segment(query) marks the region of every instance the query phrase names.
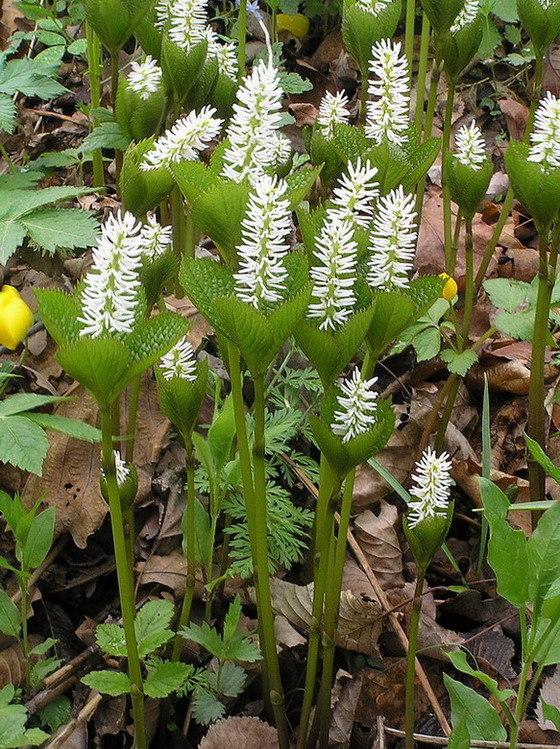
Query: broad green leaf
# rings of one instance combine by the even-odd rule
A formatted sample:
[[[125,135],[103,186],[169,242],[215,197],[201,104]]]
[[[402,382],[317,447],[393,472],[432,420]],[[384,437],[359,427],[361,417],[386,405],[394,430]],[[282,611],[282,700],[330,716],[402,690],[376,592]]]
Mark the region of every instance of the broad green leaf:
[[[32,521],[22,550],[22,569],[28,573],[40,566],[44,560],[51,547],[53,539],[55,519],[55,507],[49,507],[35,516]]]
[[[216,244],[225,262],[230,266],[235,264],[236,254],[236,246],[241,244],[242,232],[242,223],[245,213],[250,191],[249,185],[222,180],[218,184],[204,192],[195,203],[191,205],[192,216],[195,223],[203,233],[207,234]]]
[[[165,311],[136,326],[134,330],[124,341],[132,356],[131,366],[126,375],[127,383],[157,361],[175,345],[186,333],[189,327],[188,321],[180,315],[175,313]]]
[[[208,725],[218,720],[225,714],[226,710],[225,705],[215,696],[214,692],[209,689],[201,688],[197,688],[194,693],[191,705],[192,705],[193,716],[196,721],[202,725]]]
[[[130,137],[124,133],[118,122],[102,122],[81,142],[80,151],[85,153],[104,148],[125,151],[131,143]]]
[[[21,246],[26,234],[24,227],[20,224],[9,219],[4,219],[0,218],[0,263],[6,263],[11,256]]]
[[[97,442],[101,441],[101,434],[100,430],[93,426],[79,420],[55,415],[36,413],[26,413],[25,417],[35,423],[42,427],[54,430],[63,433],[80,440],[88,442]]]
[[[543,716],[545,720],[550,720],[555,725],[556,730],[560,732],[560,710],[559,708],[544,701],[542,697],[540,699],[540,703],[542,707]]]
[[[98,625],[95,631],[95,635],[96,641],[101,651],[109,655],[120,657],[126,657],[127,653],[126,642],[123,626],[112,623]]]
[[[224,618],[223,629],[223,640],[227,643],[236,635],[238,626],[242,611],[241,600],[238,594],[230,604],[227,612]]]
[[[0,402],[0,419],[12,415],[37,408],[51,403],[60,402],[69,399],[57,396],[46,396],[38,394],[26,393],[18,393],[11,396]]]
[[[193,624],[184,628],[179,632],[186,640],[190,640],[197,643],[215,657],[220,658],[226,658],[226,653],[224,643],[222,638],[217,631],[206,622],[204,622],[201,625]]]
[[[488,561],[496,575],[498,593],[519,609],[530,599],[529,588],[529,578],[530,572],[527,543],[523,531],[513,529],[507,521],[507,517],[510,505],[509,501],[505,494],[488,479],[479,478],[481,492],[485,513],[490,527],[490,537],[488,545]]]
[[[21,223],[25,228],[31,239],[48,252],[53,253],[60,248],[74,249],[79,248],[87,248],[95,245],[98,237],[98,224],[92,214],[76,209],[63,210],[54,208],[48,208],[35,211],[22,217]]]
[[[448,749],[470,749],[471,745],[466,716],[464,716],[454,725],[448,741]]]
[[[207,434],[207,441],[213,460],[219,471],[230,458],[231,449],[236,430],[232,396],[230,393],[224,401],[217,416],[214,418]]]
[[[158,396],[161,409],[165,415],[177,428],[185,440],[189,438],[196,425],[198,416],[205,394],[208,375],[208,368],[206,360],[199,362],[197,379],[193,382],[188,381],[184,378],[176,377],[167,380],[158,372],[157,380],[158,384]]]
[[[53,732],[57,731],[60,727],[68,722],[71,717],[72,703],[66,695],[60,695],[39,710],[38,714],[42,725],[47,726]]]
[[[477,669],[473,669],[468,662],[466,653],[461,650],[446,652],[447,657],[450,659],[456,669],[461,672],[471,676],[477,679],[486,686],[492,696],[496,698],[499,702],[503,702],[516,694],[512,689],[500,690],[497,681],[483,672]]]
[[[453,725],[457,725],[465,719],[469,736],[473,740],[478,739],[490,741],[506,741],[507,733],[501,722],[498,714],[494,707],[481,695],[472,689],[444,674],[444,682],[450,697],[452,718]]]
[[[40,98],[44,100],[55,98],[68,90],[55,80],[53,75],[54,71],[47,66],[41,68],[41,61],[25,58],[11,58],[0,70],[0,92],[11,96],[18,93],[28,96]]]
[[[208,546],[210,542],[210,519],[205,508],[200,500],[196,497],[195,504],[195,559],[198,564],[203,564],[207,562],[208,556]],[[186,556],[186,528],[182,527],[183,533],[183,552]],[[183,516],[183,521],[186,521],[187,514],[185,512]],[[187,523],[183,522],[182,525],[183,526]]]
[[[21,623],[19,609],[4,590],[0,588],[0,631],[9,636],[18,638],[20,637]]]
[[[19,740],[22,736],[25,730],[25,726],[27,719],[27,711],[23,705],[13,704],[8,704],[14,696],[14,688],[10,685],[6,685],[0,693],[1,697],[0,708],[0,749],[6,749],[20,745]]]
[[[77,319],[80,313],[80,308],[75,298],[58,290],[48,289],[36,289],[34,292],[38,302],[39,314],[49,333],[59,346],[63,346],[79,338],[81,326]]]
[[[422,361],[426,361],[431,359],[438,355],[441,345],[441,334],[437,327],[430,326],[416,334],[411,341],[415,351],[418,362]]]
[[[22,502],[19,494],[15,494],[13,498],[4,492],[0,491],[0,511],[6,520],[12,531],[14,533],[20,519],[26,514],[26,510]]]
[[[135,629],[138,646],[138,651],[141,658],[145,658],[149,654],[155,651],[173,637],[173,633],[169,628],[174,612],[173,604],[169,601],[162,599],[147,602],[140,610],[135,617]]]
[[[150,669],[144,683],[144,692],[148,697],[157,698],[163,698],[168,696],[174,692],[183,688],[191,676],[193,671],[192,666],[184,663],[173,662],[160,662],[154,668]]]
[[[10,95],[0,94],[0,128],[10,134],[14,132],[16,120],[16,107]]]
[[[500,278],[486,280],[483,284],[485,290],[488,294],[491,302],[495,307],[513,313],[528,302],[530,291],[530,285],[525,282],[512,279]]]
[[[537,226],[538,231],[542,232],[548,228],[560,209],[560,169],[553,169],[546,171],[538,163],[529,161],[529,146],[523,143],[511,142],[506,152],[505,158],[508,176],[515,195],[531,213]]]
[[[115,339],[107,338],[99,338],[93,339],[84,337],[60,349],[57,355],[57,359],[66,372],[86,387],[102,407],[110,405],[123,389],[132,368],[132,358],[127,348],[120,342]]]
[[[524,340],[530,342],[533,340],[535,320],[535,308],[530,308],[517,311],[516,313],[501,312],[497,314],[494,320],[494,324],[497,329],[507,335],[520,340]],[[547,343],[554,343],[550,335],[549,331],[546,331]]]
[[[13,221],[17,220],[41,207],[90,192],[89,188],[64,187],[49,187],[33,191],[22,189],[13,189],[13,190],[2,188],[0,191],[0,220]]]
[[[304,199],[312,188],[321,173],[322,168],[319,166],[312,169],[307,169],[291,174],[286,177],[286,182],[288,186],[287,198],[290,203],[290,209],[295,210]]]
[[[219,184],[220,180],[205,164],[197,161],[187,161],[172,165],[172,171],[176,182],[187,201],[191,204],[195,204],[203,193]]]
[[[440,358],[448,364],[449,371],[462,377],[464,377],[468,371],[478,360],[478,354],[470,348],[460,353],[457,352],[451,349],[446,349],[440,353]]]
[[[82,677],[81,681],[87,686],[102,693],[108,694],[114,696],[130,693],[131,685],[130,681],[127,675],[121,672],[106,670],[101,670],[92,672]]]
[[[245,686],[247,675],[242,667],[230,661],[226,661],[223,665],[221,670],[219,682],[217,673],[208,672],[208,684],[212,687],[222,695],[228,697],[234,698],[241,694]]]
[[[214,301],[214,309],[221,322],[220,328],[225,332],[228,338],[237,344],[250,371],[255,375],[261,374],[268,366],[275,351],[275,330],[269,321],[258,311],[248,304],[241,301],[235,296],[224,298],[219,298]]]
[[[48,638],[42,642],[38,643],[38,644],[29,650],[29,655],[37,655],[41,656],[44,655],[53,647],[60,641],[54,638]]]
[[[443,3],[442,0],[422,0],[422,6],[432,26],[438,34],[446,33],[450,28],[459,13],[463,9],[464,0],[445,0]]]
[[[18,468],[40,475],[42,470],[43,461],[48,451],[49,443],[43,429],[23,416],[17,415],[3,418],[0,433],[0,462],[10,463]]]
[[[225,335],[220,318],[215,312],[213,304],[214,300],[219,297],[228,297],[234,293],[234,280],[229,270],[223,265],[212,260],[185,258],[182,263],[179,275],[180,282],[189,298],[199,311],[210,323],[214,329]]]
[[[382,353],[402,332],[412,317],[415,311],[415,304],[404,295],[396,292],[378,292],[373,295],[373,317],[366,338],[372,353],[372,359],[377,360]]]
[[[353,0],[345,0],[343,7],[343,18],[342,29],[344,42],[350,53],[357,63],[359,68],[362,72],[367,71],[369,61],[371,57],[371,48],[373,43],[381,39],[393,36],[401,14],[402,7],[400,2],[394,2],[385,7],[375,15],[368,12]]]
[[[542,515],[535,530],[527,542],[527,550],[530,578],[529,588],[530,592],[530,598],[534,606],[534,615],[537,620],[544,601],[548,596],[551,588],[557,581],[560,574],[560,502],[553,506]]]
[[[524,438],[530,453],[533,458],[543,469],[546,473],[558,483],[560,483],[560,468],[558,468],[546,454],[540,445],[534,440],[525,434]]]

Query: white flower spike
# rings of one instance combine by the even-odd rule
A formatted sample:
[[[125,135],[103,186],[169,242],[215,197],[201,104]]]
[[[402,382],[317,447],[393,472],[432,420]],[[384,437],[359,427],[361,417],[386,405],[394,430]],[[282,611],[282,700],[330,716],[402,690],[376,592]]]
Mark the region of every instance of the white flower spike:
[[[208,40],[208,55],[217,59],[218,63],[218,72],[234,81],[237,81],[237,73],[238,69],[237,62],[237,48],[235,43],[231,42],[225,43],[221,43],[217,34],[210,28],[206,28],[206,36]]]
[[[118,450],[114,450],[114,454],[116,474],[117,484],[120,485],[124,484],[130,476],[130,469],[122,458]]]
[[[425,519],[447,513],[451,486],[453,482],[450,474],[452,465],[449,455],[445,452],[438,456],[432,448],[428,447],[416,465],[416,472],[411,478],[417,485],[410,489],[411,499],[407,516],[407,521],[410,528],[414,528]]]
[[[261,176],[266,168],[276,165],[286,156],[288,145],[285,138],[277,132],[281,122],[279,112],[283,94],[278,73],[272,63],[261,60],[253,67],[250,75],[245,77],[237,93],[237,102],[233,105],[234,113],[226,133],[230,143],[224,154],[225,165],[222,172],[223,176],[239,182],[247,176],[252,180]]]
[[[410,79],[407,60],[401,52],[401,44],[382,39],[373,45],[369,67],[374,78],[369,81],[368,93],[374,99],[366,103],[366,120],[365,135],[379,144],[385,139],[398,145],[406,143],[406,132],[410,125],[409,119],[410,101]]]
[[[560,100],[548,91],[541,101],[536,112],[533,132],[530,137],[531,145],[528,160],[539,164],[545,169],[551,169],[560,168]]]
[[[364,164],[359,156],[355,165],[348,164],[347,174],[343,175],[338,185],[333,191],[332,203],[335,208],[334,213],[342,219],[353,220],[361,226],[368,227],[372,219],[374,211],[373,203],[379,197],[379,184],[375,178],[378,172],[377,168],[372,166],[368,159]]]
[[[469,24],[475,21],[478,15],[480,7],[480,0],[466,0],[465,5],[456,18],[454,23],[449,30],[454,34],[456,33]]]
[[[138,93],[141,99],[146,100],[157,91],[161,83],[162,75],[162,71],[155,60],[151,56],[147,56],[144,62],[140,63],[134,61],[131,65],[131,70],[128,76],[128,82],[130,87],[134,92]]]
[[[163,226],[151,215],[141,229],[139,240],[144,256],[148,259],[152,260],[164,253],[172,243],[172,226]]]
[[[183,338],[166,354],[160,360],[160,365],[163,376],[166,380],[170,380],[175,377],[183,379],[193,383],[197,378],[197,363],[195,355],[191,345],[187,338]]]
[[[115,216],[110,216],[102,227],[101,234],[97,247],[93,251],[93,264],[85,279],[81,297],[82,315],[77,319],[85,325],[79,333],[83,336],[99,337],[104,334],[126,334],[132,331],[135,321],[140,286],[139,273],[143,253],[139,235],[142,226],[131,213],[127,212],[122,217],[120,212]]]
[[[368,12],[374,16],[377,16],[380,12],[382,10],[390,4],[393,0],[357,0],[358,7]]]
[[[359,369],[355,368],[351,377],[340,381],[339,385],[343,395],[337,398],[337,405],[341,408],[334,413],[335,420],[331,426],[333,433],[342,437],[342,442],[346,443],[351,439],[370,430],[376,424],[377,404],[377,393],[370,389],[377,381],[376,377],[369,380],[362,379]]]
[[[310,273],[313,281],[312,298],[319,300],[309,305],[308,318],[316,318],[320,321],[319,328],[335,330],[351,316],[356,300],[353,289],[356,281],[357,243],[354,238],[354,228],[352,222],[340,218],[331,211],[327,211],[324,224],[316,241],[316,248],[314,254],[321,264],[312,266]]]
[[[159,0],[156,6],[156,26],[161,29],[167,27],[170,40],[180,47],[188,51],[205,37],[207,14],[207,0]]]
[[[456,151],[455,155],[459,162],[475,171],[479,171],[487,159],[486,146],[480,130],[473,121],[469,127],[465,125],[460,128],[455,138]]]
[[[198,156],[200,151],[204,150],[213,139],[219,134],[223,120],[213,116],[217,110],[209,106],[205,106],[198,113],[193,111],[176,122],[171,129],[167,131],[156,140],[151,150],[147,152],[141,165],[141,169],[145,171],[189,160],[195,160]]]
[[[347,123],[350,117],[350,113],[347,108],[350,102],[344,92],[337,92],[334,96],[331,92],[327,91],[321,101],[317,118],[317,122],[321,127],[324,137],[329,138],[333,137],[335,125],[339,123]]]
[[[389,290],[409,287],[408,273],[412,270],[417,236],[415,203],[413,195],[406,195],[401,185],[379,200],[370,241],[370,255],[367,281],[371,287]]]
[[[282,180],[266,175],[256,181],[253,191],[250,195],[245,216],[242,222],[242,243],[236,248],[240,259],[239,270],[234,275],[236,282],[235,290],[239,299],[258,308],[262,301],[275,302],[281,300],[281,292],[285,289],[286,269],[282,262],[290,248],[287,239],[291,229],[291,214],[289,201],[285,199],[287,184]]]

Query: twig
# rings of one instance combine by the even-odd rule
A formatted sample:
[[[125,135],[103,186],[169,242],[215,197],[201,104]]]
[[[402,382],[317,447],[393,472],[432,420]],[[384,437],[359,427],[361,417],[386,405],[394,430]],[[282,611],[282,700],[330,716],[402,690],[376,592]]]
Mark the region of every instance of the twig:
[[[470,747],[484,749],[508,749],[510,745],[509,742],[491,741],[470,739]],[[448,746],[448,738],[422,734],[414,733],[413,737],[416,741],[437,746]],[[517,743],[517,749],[551,749],[552,745],[548,744],[526,743]],[[405,737],[405,731],[398,729],[384,726],[384,731],[388,734],[400,737]]]
[[[76,121],[73,117],[49,110],[42,110],[30,108],[26,108],[22,111],[26,112],[36,114],[42,117],[49,117],[65,121],[70,122],[84,129],[88,129],[88,123]]]
[[[76,717],[64,726],[51,740],[45,747],[45,749],[59,749],[70,736],[79,726],[80,724],[88,721],[93,715],[97,709],[103,698],[100,693],[94,693]]]

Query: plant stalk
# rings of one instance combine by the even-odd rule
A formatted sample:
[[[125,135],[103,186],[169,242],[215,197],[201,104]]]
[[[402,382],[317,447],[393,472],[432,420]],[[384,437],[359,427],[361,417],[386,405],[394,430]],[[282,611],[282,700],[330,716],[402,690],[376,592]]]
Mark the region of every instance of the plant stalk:
[[[447,98],[442,143],[442,176],[443,198],[444,240],[444,246],[445,262],[447,273],[454,278],[454,267],[452,267],[452,247],[453,243],[452,230],[452,222],[451,199],[450,189],[445,174],[445,163],[447,155],[450,149],[451,130],[455,88],[455,80],[449,80],[447,90]]]
[[[409,646],[407,654],[406,688],[405,709],[406,749],[414,749],[414,719],[415,685],[415,669],[419,627],[422,603],[422,595],[425,573],[425,569],[418,569],[418,574],[415,587],[410,623],[409,640]]]
[[[245,73],[246,55],[246,42],[247,20],[247,0],[240,0],[238,19],[238,80],[240,83]]]
[[[415,126],[419,140],[422,139],[424,116],[425,92],[428,62],[431,25],[424,11],[422,15],[421,37],[418,68],[417,83],[417,93],[415,119]]]
[[[143,681],[134,625],[135,613],[135,602],[132,572],[129,563],[125,537],[122,510],[116,476],[113,448],[113,437],[110,410],[103,407],[100,411],[101,421],[103,466],[107,488],[116,567],[123,625],[125,636],[134,720],[134,749],[147,749],[144,710]]]
[[[424,127],[423,142],[427,141],[431,137],[433,123],[437,101],[437,95],[442,69],[442,61],[434,60],[432,67],[430,85]],[[420,227],[422,216],[423,203],[426,181],[426,174],[418,182],[416,190],[416,200],[417,226]]]
[[[465,294],[463,318],[462,339],[460,343],[461,351],[468,345],[470,328],[474,304],[473,238],[472,217],[465,217],[465,251],[466,265]]]
[[[408,63],[409,73],[412,79],[412,73],[414,57],[414,34],[415,26],[416,4],[416,0],[407,0],[406,9],[405,34],[405,53]]]
[[[21,621],[21,645],[24,667],[24,674],[26,691],[29,695],[31,692],[31,670],[29,658],[29,651],[28,618],[27,620],[29,600],[28,581],[23,575],[18,575],[18,580],[21,599],[20,603]]]
[[[98,38],[90,24],[86,21],[87,56],[90,85],[91,108],[94,110],[100,108],[101,97],[100,64],[101,46]],[[93,176],[93,187],[104,187],[104,173],[102,152],[101,149],[95,149],[92,154]],[[92,125],[92,131],[98,126],[97,117],[91,117]]]
[[[119,81],[119,52],[111,53],[111,93],[114,118],[116,114],[116,103]],[[123,160],[123,153],[119,149],[115,149],[115,178],[117,193],[119,193],[119,183]]]

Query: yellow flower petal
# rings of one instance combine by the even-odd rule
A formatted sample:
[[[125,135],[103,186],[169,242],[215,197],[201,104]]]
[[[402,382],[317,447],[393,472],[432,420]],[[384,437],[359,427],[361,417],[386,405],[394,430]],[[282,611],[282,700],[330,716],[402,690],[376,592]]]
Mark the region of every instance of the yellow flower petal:
[[[24,339],[33,322],[33,315],[30,309],[20,296],[17,290],[13,287],[9,285],[4,285],[0,292],[0,344],[11,350],[15,350],[20,342]]]
[[[448,301],[452,301],[457,294],[458,290],[458,286],[455,280],[446,273],[439,274],[439,278],[448,279],[442,291],[441,297]]]
[[[306,36],[309,30],[309,21],[307,17],[302,14],[298,13],[293,15],[283,14],[279,14],[277,17],[277,32],[288,31],[295,37],[302,38]]]

